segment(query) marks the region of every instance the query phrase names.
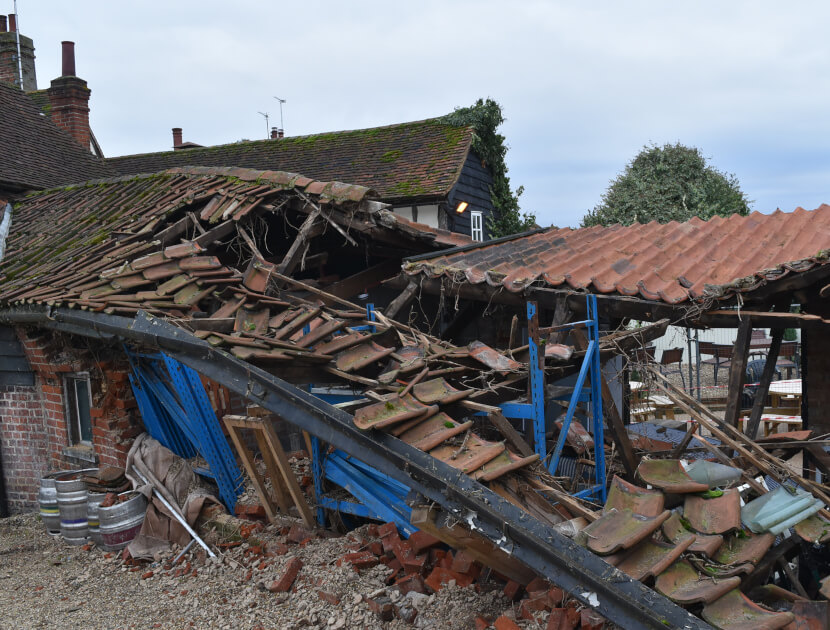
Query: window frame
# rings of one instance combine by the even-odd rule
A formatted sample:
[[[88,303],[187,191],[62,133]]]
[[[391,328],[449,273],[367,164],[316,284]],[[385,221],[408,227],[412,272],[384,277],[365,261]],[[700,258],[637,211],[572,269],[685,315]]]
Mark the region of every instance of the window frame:
[[[91,411],[92,407],[92,392],[89,372],[79,372],[65,375],[64,380],[64,401],[66,425],[70,446],[79,445],[92,445],[93,440]],[[79,404],[78,387],[79,382],[86,383],[87,410],[88,433],[90,439],[84,439],[84,429],[81,409]]]
[[[484,242],[484,236],[483,211],[470,211],[470,215],[471,237],[473,241],[480,242]],[[478,233],[479,238],[475,238]],[[475,225],[477,221],[478,226]]]

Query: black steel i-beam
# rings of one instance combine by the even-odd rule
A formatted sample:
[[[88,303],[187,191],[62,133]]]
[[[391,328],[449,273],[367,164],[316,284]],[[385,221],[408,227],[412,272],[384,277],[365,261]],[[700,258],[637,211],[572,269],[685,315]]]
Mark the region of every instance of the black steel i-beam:
[[[27,323],[73,333],[101,337],[111,336],[163,351],[206,376],[354,457],[366,462],[442,506],[471,528],[611,621],[625,628],[663,628],[706,629],[710,626],[654,591],[631,579],[597,556],[558,533],[456,469],[385,433],[360,431],[354,425],[351,415],[272,375],[194,337],[187,331],[141,313],[135,319],[64,309],[29,307],[0,311],[0,321],[20,324]]]

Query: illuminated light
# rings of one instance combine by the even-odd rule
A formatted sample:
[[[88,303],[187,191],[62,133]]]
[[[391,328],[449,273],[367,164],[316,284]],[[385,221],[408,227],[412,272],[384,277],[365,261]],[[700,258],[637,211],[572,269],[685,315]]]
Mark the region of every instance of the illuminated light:
[[[467,208],[469,204],[467,203],[469,202],[462,201],[457,205],[456,212],[459,214],[463,213]]]

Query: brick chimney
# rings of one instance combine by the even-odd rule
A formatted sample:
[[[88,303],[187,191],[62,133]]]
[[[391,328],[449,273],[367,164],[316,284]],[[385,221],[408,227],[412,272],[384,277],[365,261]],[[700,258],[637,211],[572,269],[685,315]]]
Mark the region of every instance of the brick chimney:
[[[178,150],[182,148],[183,130],[177,127],[178,128],[172,128],[173,142],[173,149]]]
[[[51,120],[72,135],[85,149],[90,150],[89,101],[91,92],[85,81],[75,76],[75,67],[74,42],[62,41],[62,76],[53,80],[47,92],[51,106]]]
[[[20,79],[20,67],[17,54],[17,22],[15,14],[10,14],[7,21],[6,16],[0,16],[0,80],[14,84],[26,91],[37,90],[34,48],[32,39],[21,34],[19,35],[23,75],[22,86]]]

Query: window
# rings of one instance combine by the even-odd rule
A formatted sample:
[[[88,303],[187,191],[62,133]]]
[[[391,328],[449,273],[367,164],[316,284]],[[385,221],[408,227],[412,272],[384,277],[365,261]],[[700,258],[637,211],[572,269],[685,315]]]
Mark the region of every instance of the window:
[[[92,443],[91,396],[89,378],[88,374],[78,374],[65,377],[65,384],[66,416],[71,444],[86,443]]]
[[[483,241],[483,219],[481,211],[471,211],[470,215],[471,223],[471,236],[474,241]]]

